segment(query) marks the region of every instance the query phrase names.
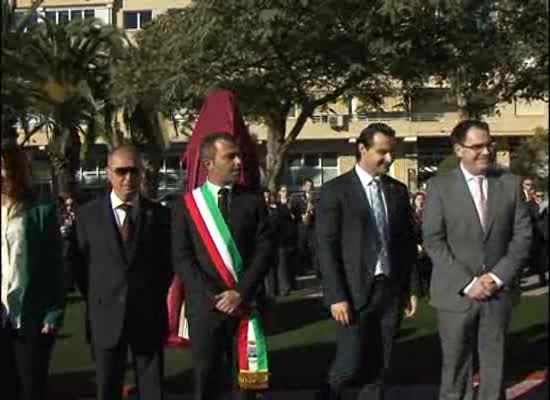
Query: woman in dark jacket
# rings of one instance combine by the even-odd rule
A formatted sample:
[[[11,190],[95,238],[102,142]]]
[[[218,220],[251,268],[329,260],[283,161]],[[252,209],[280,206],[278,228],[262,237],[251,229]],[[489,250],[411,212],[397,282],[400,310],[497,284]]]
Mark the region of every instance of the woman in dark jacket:
[[[60,235],[55,204],[38,203],[31,189],[30,168],[27,156],[19,146],[2,144],[1,157],[2,254],[1,263],[0,355],[0,361],[2,377],[2,399],[38,400],[47,398],[47,380],[50,358],[54,344],[56,334],[62,325],[65,299],[62,255]]]

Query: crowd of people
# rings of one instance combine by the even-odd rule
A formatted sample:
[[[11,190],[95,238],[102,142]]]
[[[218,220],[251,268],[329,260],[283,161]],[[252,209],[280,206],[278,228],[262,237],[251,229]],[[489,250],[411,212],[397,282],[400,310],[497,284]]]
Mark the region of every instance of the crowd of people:
[[[356,163],[353,169],[323,185],[318,193],[310,179],[305,179],[300,192],[290,196],[288,185],[279,186],[276,192],[255,193],[235,183],[243,168],[238,141],[229,132],[213,132],[204,138],[199,156],[207,172],[206,183],[185,194],[171,211],[141,194],[142,166],[139,151],[128,144],[116,148],[108,155],[107,174],[111,189],[106,195],[76,208],[75,194],[63,193],[59,206],[38,201],[32,192],[28,158],[18,146],[2,144],[2,239],[0,361],[6,399],[46,399],[49,362],[63,320],[65,291],[76,285],[86,304],[86,332],[95,362],[98,400],[121,400],[127,355],[131,352],[140,399],[162,400],[163,348],[167,332],[166,297],[174,272],[185,285],[187,317],[193,362],[195,400],[217,400],[225,390],[233,390],[235,399],[253,399],[257,390],[268,388],[270,371],[263,322],[266,298],[288,295],[296,286],[296,276],[313,270],[321,281],[324,302],[336,328],[336,354],[317,397],[323,400],[338,400],[349,387],[359,387],[359,399],[383,400],[394,341],[402,319],[415,316],[418,296],[427,297],[436,311],[443,358],[440,400],[466,400],[471,398],[474,354],[479,355],[479,400],[504,400],[503,376],[505,340],[522,268],[530,267],[546,285],[547,259],[548,223],[548,205],[537,200],[533,178],[522,179],[495,167],[495,146],[486,122],[466,119],[453,128],[451,139],[460,167],[431,179],[427,192],[410,193],[405,185],[387,175],[397,147],[396,131],[384,123],[369,124],[356,141]]]

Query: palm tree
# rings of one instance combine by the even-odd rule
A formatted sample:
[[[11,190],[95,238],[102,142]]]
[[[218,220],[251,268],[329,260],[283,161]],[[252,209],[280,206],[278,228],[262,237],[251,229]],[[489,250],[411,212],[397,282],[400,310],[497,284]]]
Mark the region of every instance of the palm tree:
[[[129,141],[139,149],[143,158],[145,172],[141,190],[145,196],[155,200],[158,196],[159,174],[163,152],[167,149],[169,142],[168,133],[163,124],[166,120],[159,111],[161,98],[160,90],[156,88],[144,87],[136,83],[136,74],[137,66],[146,63],[153,66],[155,61],[146,56],[138,45],[129,42],[127,47],[123,64],[119,62],[115,64],[115,75],[113,95],[113,102],[119,111],[121,110]]]
[[[112,59],[123,46],[124,37],[116,27],[105,25],[98,19],[88,19],[72,22],[65,26],[57,25],[44,18],[35,31],[35,38],[24,54],[32,65],[40,65],[40,76],[32,81],[33,93],[33,109],[44,118],[48,137],[47,151],[51,162],[53,176],[54,192],[72,190],[75,183],[76,172],[79,168],[82,137],[96,137],[96,121],[99,113],[104,109],[109,97]]]
[[[40,126],[30,129],[28,122],[32,91],[30,84],[33,80],[37,79],[39,70],[24,58],[25,50],[32,42],[36,21],[36,10],[42,4],[43,0],[34,1],[31,6],[24,14],[15,10],[15,3],[7,0],[2,0],[2,12],[1,16],[2,22],[1,47],[2,51],[1,58],[1,67],[2,79],[1,83],[2,109],[2,129],[3,137],[9,136],[9,140],[17,140],[16,122],[20,122],[27,136],[35,132]],[[19,14],[23,17],[18,18]]]

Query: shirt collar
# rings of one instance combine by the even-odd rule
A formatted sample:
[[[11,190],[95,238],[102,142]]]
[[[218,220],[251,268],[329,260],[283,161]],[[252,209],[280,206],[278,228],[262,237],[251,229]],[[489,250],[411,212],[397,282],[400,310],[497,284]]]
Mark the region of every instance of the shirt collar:
[[[485,175],[474,175],[469,172],[464,166],[462,162],[461,161],[460,166],[461,170],[463,173],[465,177],[468,182],[474,179],[479,178],[485,178]]]
[[[114,210],[124,204],[128,204],[132,206],[134,209],[138,207],[139,201],[139,195],[134,196],[134,198],[130,201],[123,202],[116,194],[113,190],[110,195],[111,204],[113,209]]]
[[[213,183],[207,179],[206,182],[206,184],[210,191],[216,196],[218,195],[218,193],[222,188],[222,187]],[[229,190],[230,192],[232,189],[232,185],[225,185],[223,188],[225,188]]]
[[[363,187],[366,188],[370,185],[373,180],[375,180],[375,177],[374,177],[362,168],[357,163],[355,166],[355,170],[360,180]]]

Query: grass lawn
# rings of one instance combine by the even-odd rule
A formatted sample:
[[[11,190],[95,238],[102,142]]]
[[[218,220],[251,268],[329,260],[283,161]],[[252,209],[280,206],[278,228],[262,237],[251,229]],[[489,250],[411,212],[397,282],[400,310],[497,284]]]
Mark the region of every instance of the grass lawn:
[[[273,389],[304,389],[315,388],[323,381],[334,351],[334,325],[327,317],[319,299],[309,299],[292,296],[275,305],[269,325],[269,347]],[[425,303],[421,303],[416,318],[403,323],[395,350],[393,381],[400,384],[415,383],[439,383],[440,352],[433,309]],[[548,295],[534,297],[523,297],[521,302],[515,309],[508,344],[508,361],[507,382],[517,382],[531,372],[547,368],[547,357]],[[88,346],[85,342],[83,330],[84,308],[79,298],[71,297],[68,304],[65,325],[55,348],[51,369],[51,386],[54,391],[63,393],[94,392],[94,367]],[[166,351],[166,383],[168,392],[189,392],[191,387],[191,358],[188,350],[170,349]],[[133,382],[133,375],[129,372],[127,378],[128,382]]]

